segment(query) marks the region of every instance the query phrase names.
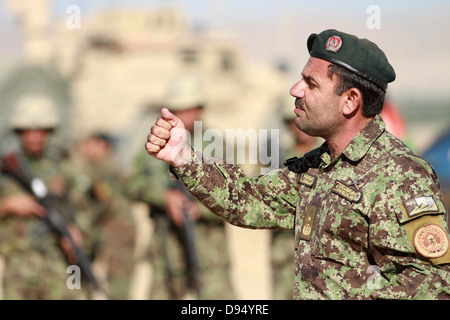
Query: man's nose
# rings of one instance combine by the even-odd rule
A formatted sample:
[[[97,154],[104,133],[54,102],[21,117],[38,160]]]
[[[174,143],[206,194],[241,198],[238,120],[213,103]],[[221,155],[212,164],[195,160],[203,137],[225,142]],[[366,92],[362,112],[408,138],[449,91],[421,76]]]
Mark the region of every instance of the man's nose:
[[[299,81],[291,88],[290,93],[291,96],[299,98],[304,98],[304,90],[305,82],[303,79]]]

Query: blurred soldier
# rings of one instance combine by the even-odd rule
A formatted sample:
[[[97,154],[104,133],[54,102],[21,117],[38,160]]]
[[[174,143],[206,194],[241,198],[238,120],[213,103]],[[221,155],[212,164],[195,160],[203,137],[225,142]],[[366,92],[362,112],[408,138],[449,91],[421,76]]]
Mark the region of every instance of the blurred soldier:
[[[77,211],[84,211],[76,216],[85,226],[86,234],[85,238],[89,238],[89,244],[84,247],[90,254],[94,263],[94,268],[103,279],[105,288],[107,289],[109,298],[114,299],[129,299],[130,281],[134,265],[134,223],[126,199],[122,193],[122,173],[114,156],[114,141],[110,135],[100,132],[94,132],[80,140],[77,150],[71,155],[71,163],[76,169],[77,174],[75,183],[77,196],[73,196],[76,201]]]
[[[278,300],[292,300],[292,289],[293,275],[295,270],[294,259],[294,245],[295,235],[294,231],[284,230],[275,230],[271,232],[271,244],[270,248],[271,258],[272,283],[273,299]],[[283,122],[288,130],[290,144],[285,146],[283,145],[280,146],[280,164],[285,159],[296,157],[300,157],[319,146],[319,138],[310,136],[299,130],[295,124],[293,111],[292,113],[293,97],[288,97],[291,99],[283,99],[282,104],[282,112]]]
[[[8,175],[3,175],[1,179],[0,236],[0,251],[5,260],[4,281],[4,299],[81,299],[87,297],[83,285],[81,289],[68,289],[67,282],[69,275],[67,271],[68,266],[77,262],[67,240],[56,235],[40,217],[46,215],[46,209],[39,204],[33,197],[25,193],[21,186]],[[53,195],[54,205],[64,218],[74,240],[77,244],[81,245],[81,234],[67,206],[66,198],[68,191],[66,181],[59,164],[61,160],[48,147],[50,137],[59,124],[59,118],[52,102],[47,96],[31,95],[20,99],[17,104],[10,120],[11,126],[19,139],[24,159],[34,175],[42,179],[46,185],[49,193]]]
[[[170,180],[168,164],[149,158],[147,153],[144,149],[136,158],[134,171],[129,180],[129,193],[135,200],[146,202],[150,208],[150,215],[154,222],[155,228],[155,234],[150,245],[150,256],[154,271],[150,299],[181,299],[185,298],[212,299],[235,299],[230,274],[230,263],[228,251],[227,238],[223,221],[212,215],[194,199],[188,195],[183,185]],[[186,128],[193,138],[194,122],[200,120],[205,103],[205,98],[199,79],[192,75],[180,75],[170,84],[166,103],[186,124]],[[194,237],[193,241],[185,241],[190,235]],[[195,220],[195,224],[188,224],[190,220]],[[188,220],[185,219],[184,212],[188,214]],[[196,266],[191,264],[196,263],[194,258],[198,258]]]

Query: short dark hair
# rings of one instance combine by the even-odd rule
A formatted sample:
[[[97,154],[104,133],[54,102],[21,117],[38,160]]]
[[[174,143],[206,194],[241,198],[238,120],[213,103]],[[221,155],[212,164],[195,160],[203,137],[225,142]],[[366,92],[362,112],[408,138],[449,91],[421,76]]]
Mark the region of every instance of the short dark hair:
[[[329,64],[328,75],[331,78],[335,74],[337,75],[338,81],[335,87],[335,92],[339,97],[343,92],[352,88],[356,88],[361,91],[363,98],[363,115],[366,117],[373,117],[381,112],[384,104],[385,95],[385,91],[369,81],[346,69],[340,66],[333,64]]]

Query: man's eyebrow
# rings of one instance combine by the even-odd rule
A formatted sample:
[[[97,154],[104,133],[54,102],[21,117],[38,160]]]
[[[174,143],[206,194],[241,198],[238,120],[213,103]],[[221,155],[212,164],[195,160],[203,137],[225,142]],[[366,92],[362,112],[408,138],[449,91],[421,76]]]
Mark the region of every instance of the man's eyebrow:
[[[312,82],[316,84],[318,83],[313,77],[309,76],[306,75],[302,73],[301,75],[303,79],[305,79],[306,82]]]

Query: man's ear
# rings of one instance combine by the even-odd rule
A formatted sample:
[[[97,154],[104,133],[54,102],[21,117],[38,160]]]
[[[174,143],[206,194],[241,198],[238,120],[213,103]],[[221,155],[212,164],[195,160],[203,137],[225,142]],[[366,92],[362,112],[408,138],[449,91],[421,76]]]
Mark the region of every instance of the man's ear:
[[[343,103],[342,110],[343,115],[347,117],[351,116],[355,114],[359,108],[362,108],[363,104],[363,97],[361,91],[356,88],[351,88],[342,94],[342,98],[344,99]]]

